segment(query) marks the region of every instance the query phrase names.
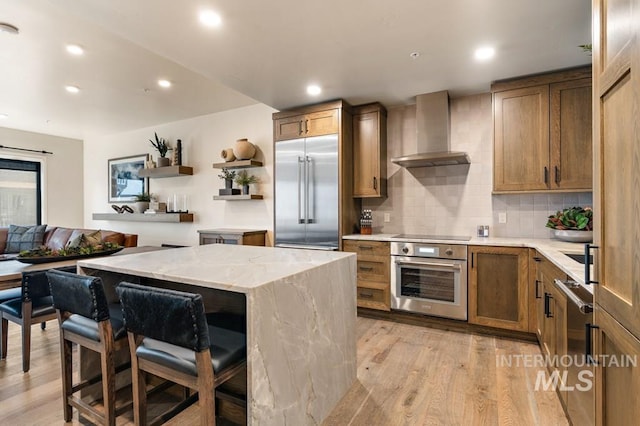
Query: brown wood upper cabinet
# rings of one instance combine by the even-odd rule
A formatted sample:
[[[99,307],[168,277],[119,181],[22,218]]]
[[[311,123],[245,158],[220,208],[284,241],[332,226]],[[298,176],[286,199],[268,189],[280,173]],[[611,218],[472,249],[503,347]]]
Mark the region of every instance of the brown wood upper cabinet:
[[[592,162],[591,131],[592,127],[591,88],[591,67],[494,83],[492,87],[494,120],[494,192],[590,191],[592,187]]]
[[[379,102],[365,105],[354,107],[353,114],[354,162],[354,181],[353,196],[361,198],[387,197],[386,163],[386,140],[387,128],[386,124],[387,114],[386,109]]]
[[[469,294],[468,319],[470,323],[511,330],[528,331],[528,248],[511,247],[469,246]]]
[[[340,116],[338,109],[327,109],[329,110],[319,111],[285,117],[274,120],[275,141],[294,139],[302,137],[306,137],[333,134],[338,133]]]

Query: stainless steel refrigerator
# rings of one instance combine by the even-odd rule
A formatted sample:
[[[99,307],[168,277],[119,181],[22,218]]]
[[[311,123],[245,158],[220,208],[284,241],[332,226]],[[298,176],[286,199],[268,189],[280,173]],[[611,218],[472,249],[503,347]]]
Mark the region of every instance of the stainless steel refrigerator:
[[[293,247],[337,250],[339,241],[338,236],[339,221],[338,200],[338,134],[275,142],[275,245],[281,247]]]

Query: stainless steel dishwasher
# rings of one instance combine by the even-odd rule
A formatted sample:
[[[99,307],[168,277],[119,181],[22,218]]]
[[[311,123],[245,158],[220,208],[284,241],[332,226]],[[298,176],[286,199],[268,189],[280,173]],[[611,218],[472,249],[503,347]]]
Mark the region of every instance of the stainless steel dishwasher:
[[[595,375],[595,370],[591,356],[591,338],[593,302],[593,295],[581,285],[573,281],[563,281],[556,279],[554,285],[567,296],[567,347],[570,360],[567,381],[568,390],[567,408],[572,424],[577,425],[589,425],[594,424],[594,391],[593,382]]]

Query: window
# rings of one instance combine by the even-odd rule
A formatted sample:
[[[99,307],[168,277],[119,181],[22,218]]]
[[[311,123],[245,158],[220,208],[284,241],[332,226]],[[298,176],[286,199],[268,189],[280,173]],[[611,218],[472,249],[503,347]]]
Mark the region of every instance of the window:
[[[28,225],[41,224],[42,216],[41,183],[41,163],[36,161],[28,161],[4,158],[0,158],[0,226],[6,227],[11,224],[20,225]]]

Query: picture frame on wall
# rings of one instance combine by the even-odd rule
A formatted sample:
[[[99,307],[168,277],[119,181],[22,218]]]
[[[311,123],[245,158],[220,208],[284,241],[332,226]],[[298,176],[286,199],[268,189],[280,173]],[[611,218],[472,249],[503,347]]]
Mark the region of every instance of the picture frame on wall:
[[[139,176],[139,171],[144,169],[145,165],[148,160],[148,154],[138,155],[108,159],[108,173],[109,177],[108,200],[109,203],[122,202],[134,202],[137,194],[149,192],[149,186],[148,179]]]

